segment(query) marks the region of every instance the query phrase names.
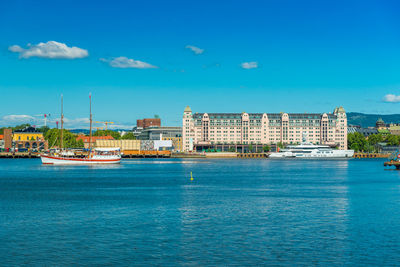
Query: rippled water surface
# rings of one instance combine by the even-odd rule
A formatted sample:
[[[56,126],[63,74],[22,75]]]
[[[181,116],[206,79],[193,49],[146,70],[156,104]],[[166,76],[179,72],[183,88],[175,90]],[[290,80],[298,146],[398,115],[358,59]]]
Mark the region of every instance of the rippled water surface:
[[[235,159],[206,160],[202,159],[124,160],[120,166],[104,167],[65,167],[43,166],[35,159],[1,159],[0,167],[0,265],[9,266],[25,265],[30,266],[139,265],[184,266],[259,265],[263,264],[278,265],[395,265],[400,263],[400,171],[384,170],[382,160],[263,160]],[[194,180],[189,179],[192,171]]]

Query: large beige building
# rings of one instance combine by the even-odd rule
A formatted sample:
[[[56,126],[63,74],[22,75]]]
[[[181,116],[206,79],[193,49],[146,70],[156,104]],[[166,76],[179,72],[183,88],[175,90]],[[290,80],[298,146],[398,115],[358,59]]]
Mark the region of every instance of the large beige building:
[[[324,144],[338,147],[340,149],[347,149],[347,120],[345,111],[343,107],[335,108],[333,113],[327,113],[319,114],[311,113],[293,114],[282,113],[193,113],[188,105],[184,110],[182,134],[183,151],[192,151],[195,146],[201,145],[230,144],[275,144],[279,143],[288,144],[294,144],[302,142],[302,134],[306,133],[309,141],[315,144]]]

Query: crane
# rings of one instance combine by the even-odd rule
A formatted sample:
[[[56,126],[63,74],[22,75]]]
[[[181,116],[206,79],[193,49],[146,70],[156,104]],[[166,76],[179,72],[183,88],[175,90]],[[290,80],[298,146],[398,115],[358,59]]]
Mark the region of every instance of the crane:
[[[108,126],[108,124],[114,124],[114,122],[108,121],[95,121],[95,123],[103,123],[105,126],[105,130],[107,130]]]
[[[47,121],[50,116],[50,114],[39,114],[35,115],[32,116],[36,117],[44,117],[44,125],[46,128],[47,124]]]

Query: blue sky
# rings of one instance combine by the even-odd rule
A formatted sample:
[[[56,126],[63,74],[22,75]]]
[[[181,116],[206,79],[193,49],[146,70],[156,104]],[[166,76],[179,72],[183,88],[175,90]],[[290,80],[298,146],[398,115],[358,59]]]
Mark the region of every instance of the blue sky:
[[[134,125],[137,118],[160,115],[164,125],[180,125],[183,110],[187,104],[196,112],[328,112],[340,104],[348,111],[372,113],[400,113],[400,87],[400,2],[394,1],[193,1],[0,1],[0,90],[1,94],[0,125],[14,124],[26,121],[42,124],[39,114],[50,113],[54,121],[59,113],[59,97],[63,93],[65,113],[70,127],[81,125],[88,116],[88,94],[92,91],[94,103],[93,110],[95,120],[110,120],[125,126]],[[57,46],[66,45],[68,50],[64,56],[47,54],[49,41],[55,41]],[[194,46],[204,51],[197,54],[186,46]],[[44,44],[40,56],[35,49],[40,42]]]

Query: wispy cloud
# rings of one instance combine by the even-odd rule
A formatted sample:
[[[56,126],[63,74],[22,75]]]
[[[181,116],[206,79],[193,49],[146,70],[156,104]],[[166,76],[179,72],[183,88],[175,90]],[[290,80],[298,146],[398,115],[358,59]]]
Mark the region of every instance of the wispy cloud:
[[[400,95],[388,94],[383,97],[383,102],[393,103],[397,103],[400,102]]]
[[[0,125],[3,126],[14,126],[18,124],[28,123],[32,123],[36,120],[35,119],[33,116],[27,115],[5,115],[7,116],[3,116],[0,120]]]
[[[11,127],[22,124],[28,123],[32,125],[39,127],[44,125],[44,119],[43,115],[39,114],[40,115],[6,115],[0,118],[0,127]],[[88,117],[72,118],[64,117],[64,129],[89,129],[89,125],[90,121]],[[131,129],[134,127],[134,123],[124,122],[116,122],[116,123],[108,126],[109,129]],[[48,116],[47,123],[48,127],[56,127],[56,123],[58,120],[60,128],[60,117],[56,117],[50,118]],[[104,126],[99,124],[99,128]]]
[[[202,54],[205,50],[195,46],[189,45],[188,45],[184,48],[189,49],[193,52],[193,53],[197,55]]]
[[[65,44],[54,41],[49,41],[46,43],[41,43],[34,45],[28,44],[27,48],[23,48],[18,45],[13,45],[8,48],[11,52],[19,53],[19,58],[26,58],[35,57],[55,59],[68,59],[83,58],[88,56],[88,51],[84,49],[77,47],[69,47]]]
[[[258,63],[256,62],[243,62],[241,65],[242,68],[247,69],[251,69],[258,68]]]
[[[135,124],[129,123],[116,123],[118,124],[113,124],[108,126],[109,129],[125,129],[129,130],[133,129],[134,125]]]
[[[89,128],[90,119],[88,118],[76,118],[74,119],[64,118],[64,124],[66,128]],[[58,121],[60,121],[59,119]]]
[[[141,69],[158,68],[158,67],[142,61],[131,59],[130,59],[126,57],[115,57],[117,58],[108,59],[100,58],[100,61],[107,62],[111,67],[118,68],[136,68]]]

